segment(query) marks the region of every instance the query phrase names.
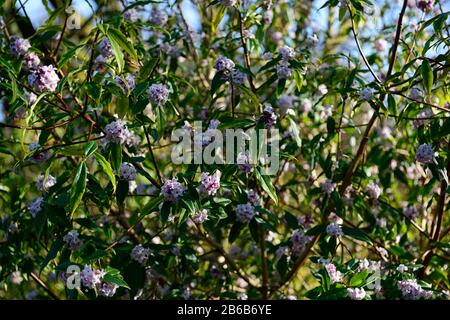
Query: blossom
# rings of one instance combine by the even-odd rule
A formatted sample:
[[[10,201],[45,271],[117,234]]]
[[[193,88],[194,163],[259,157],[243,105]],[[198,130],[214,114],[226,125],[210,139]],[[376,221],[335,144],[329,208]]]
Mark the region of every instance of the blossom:
[[[145,265],[149,257],[150,251],[150,249],[146,248],[139,244],[133,248],[130,255],[131,255],[132,260],[134,260],[141,264],[141,265]]]
[[[424,125],[427,120],[423,118],[429,118],[433,116],[433,112],[432,110],[428,108],[421,112],[420,112],[416,119],[413,120],[413,127],[417,129],[423,125]]]
[[[37,99],[36,93],[35,95],[33,92],[24,91],[24,93],[25,101],[26,101],[28,105],[32,105]]]
[[[230,7],[236,5],[237,1],[238,0],[220,0],[220,3],[225,6]]]
[[[48,150],[45,151],[36,153],[31,156],[30,159],[38,163],[42,163],[47,160],[51,157],[50,151]],[[36,142],[34,142],[29,145],[29,151],[31,152],[39,148],[40,148],[40,144]]]
[[[210,175],[206,172],[202,172],[201,177],[200,193],[204,194],[208,196],[214,196],[217,192],[220,187],[220,178],[221,174],[220,171],[216,171],[214,174]]]
[[[271,24],[273,19],[274,14],[272,10],[266,10],[263,14],[263,20],[265,24]]]
[[[342,281],[342,274],[341,272],[337,270],[335,265],[331,263],[327,263],[326,265],[325,263],[325,268],[330,278],[330,280],[332,284]]]
[[[82,270],[80,275],[83,286],[90,289],[94,289],[97,285],[101,283],[101,279],[104,277],[105,273],[102,269],[97,270],[93,270],[90,266],[86,265],[85,266],[83,270]]]
[[[236,68],[234,68],[231,73],[230,78],[231,83],[235,85],[242,85],[244,81],[245,77],[245,75],[243,72]]]
[[[77,231],[75,230],[71,230],[70,232],[63,237],[63,241],[65,242],[66,246],[69,250],[74,250],[78,249],[81,245],[83,240],[79,239],[79,235]]]
[[[265,126],[265,127],[270,128],[274,126],[276,124],[277,118],[276,114],[274,112],[273,108],[270,106],[266,106],[263,112],[263,114],[260,118],[263,122]]]
[[[208,220],[208,211],[205,209],[203,209],[195,213],[194,217],[193,215],[193,220],[197,223],[201,224],[207,220]]]
[[[219,56],[216,60],[214,66],[216,70],[221,71],[231,71],[234,67],[235,65],[233,61],[225,57]]]
[[[294,49],[288,46],[283,46],[278,49],[278,52],[283,60],[288,61],[293,59],[295,55],[295,53]]]
[[[415,87],[414,87],[410,89],[410,91],[409,98],[415,100],[421,100],[422,96],[423,95],[421,90]]]
[[[157,105],[161,106],[165,104],[168,99],[169,95],[169,92],[166,86],[162,84],[152,84],[147,91],[147,92],[152,103],[154,103]]]
[[[137,22],[139,18],[139,14],[137,10],[133,8],[128,10],[124,13],[124,17],[125,19],[130,21],[131,22]]]
[[[383,52],[387,49],[387,45],[388,45],[386,40],[382,38],[380,38],[375,41],[375,47],[378,52]]]
[[[120,174],[121,178],[127,181],[135,180],[136,174],[136,169],[133,165],[133,164],[127,162],[123,162],[120,166]]]
[[[236,208],[236,216],[237,220],[243,223],[247,223],[251,221],[255,214],[255,209],[251,203],[247,203],[245,204],[238,204]]]
[[[166,24],[168,20],[168,16],[166,12],[154,7],[151,12],[150,21],[153,24],[161,27],[165,25]]]
[[[106,140],[109,142],[114,143],[121,144],[125,143],[129,135],[129,133],[125,123],[123,120],[118,119],[105,126]]]
[[[240,152],[237,156],[237,165],[240,170],[248,174],[249,173],[253,172],[253,167],[250,163],[250,158],[248,153],[246,152]]]
[[[273,54],[270,52],[268,51],[264,53],[261,57],[262,59],[266,61],[271,59],[273,58]]]
[[[117,285],[110,283],[104,282],[102,282],[96,285],[96,287],[97,291],[100,296],[109,297],[115,296],[114,295],[118,287]]]
[[[378,199],[381,193],[381,188],[374,182],[370,182],[366,187],[366,191],[371,198],[376,200],[377,199]]]
[[[10,49],[13,54],[17,56],[22,56],[26,54],[29,50],[31,47],[29,40],[18,37],[14,37],[12,40],[10,44]]]
[[[396,270],[401,273],[403,273],[407,271],[408,271],[408,267],[403,264],[400,264],[397,268]]]
[[[350,299],[353,300],[362,300],[365,298],[366,294],[365,290],[362,288],[347,288],[347,292]]]
[[[298,255],[302,253],[305,248],[305,246],[309,239],[305,236],[304,231],[300,229],[297,229],[293,231],[293,233],[290,239],[293,245],[292,250],[294,254],[294,255]]]
[[[44,193],[48,191],[49,187],[50,188],[56,184],[56,180],[52,175],[48,175],[45,181],[44,180],[44,175],[39,175],[36,184],[36,186],[39,191]]]
[[[302,100],[300,104],[300,111],[305,113],[309,113],[312,109],[312,103],[310,99],[306,98]]]
[[[428,11],[432,10],[434,5],[434,0],[417,0],[417,7],[421,10],[425,12]]]
[[[319,40],[316,34],[315,34],[308,36],[307,41],[306,41],[308,46],[313,47],[315,47],[319,42]]]
[[[334,222],[327,225],[326,229],[326,233],[332,237],[338,237],[343,235],[342,227],[338,224],[338,223]]]
[[[10,280],[12,284],[16,285],[20,285],[20,284],[23,280],[22,274],[19,270],[12,272],[10,276]]]
[[[164,197],[166,201],[178,202],[178,201],[182,196],[185,190],[185,187],[179,182],[178,182],[176,178],[175,178],[171,180],[167,180],[164,184],[161,189],[161,193]]]
[[[43,209],[43,205],[44,201],[43,197],[38,197],[29,203],[28,208],[29,211],[32,217],[35,218],[38,213]]]
[[[325,84],[321,84],[318,86],[318,90],[321,95],[326,95],[328,93],[328,89],[326,85]]]
[[[280,109],[280,113],[282,117],[287,114],[288,109],[291,109],[293,104],[294,96],[284,94],[280,96],[278,100],[277,105]]]
[[[100,52],[100,54],[103,58],[107,59],[111,58],[114,54],[111,44],[108,38],[103,38],[101,42],[99,43],[98,48]]]
[[[434,158],[435,153],[432,146],[428,144],[423,144],[419,146],[416,151],[416,159],[418,162],[425,163],[432,163]]]
[[[373,96],[373,92],[371,88],[365,88],[360,91],[360,99],[366,101],[367,101],[371,100]]]
[[[277,73],[279,79],[284,79],[291,78],[292,76],[293,71],[290,67],[288,62],[284,60],[283,60],[277,65],[276,69]]]
[[[397,286],[398,288],[401,292],[403,298],[409,300],[418,300],[422,298],[429,298],[431,292],[428,292],[422,289],[422,287],[418,284],[416,279],[406,279],[408,280],[404,280],[398,281]]]
[[[125,77],[117,76],[114,79],[117,85],[121,88],[124,93],[130,93],[135,87],[135,79],[133,75],[129,74],[128,73]]]
[[[413,206],[409,206],[405,208],[404,207],[403,213],[405,216],[412,220],[413,220],[417,219],[419,215],[419,211]]]
[[[36,53],[32,52],[28,52],[24,54],[23,63],[24,69],[27,70],[32,70],[36,69],[39,65],[40,63],[40,59],[38,55]]]
[[[332,179],[327,179],[326,181],[321,184],[321,187],[322,191],[328,195],[332,195],[330,194],[335,190],[336,186],[336,183],[331,180]]]
[[[55,91],[59,81],[59,77],[56,73],[56,69],[51,65],[46,66],[41,66],[36,70],[32,71],[32,73],[28,75],[28,81],[29,85],[33,87],[37,90],[41,92],[48,91],[53,92]]]
[[[258,205],[260,199],[258,194],[252,189],[250,189],[246,191],[248,199],[254,206]]]

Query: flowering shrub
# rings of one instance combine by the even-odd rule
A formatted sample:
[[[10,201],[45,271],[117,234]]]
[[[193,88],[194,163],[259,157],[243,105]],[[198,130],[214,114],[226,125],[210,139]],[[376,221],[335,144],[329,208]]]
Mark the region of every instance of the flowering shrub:
[[[20,7],[15,1],[2,1],[0,47],[0,165],[0,298],[125,299],[444,299],[449,296],[450,176],[449,9],[447,1],[381,0],[276,1],[226,0],[165,1],[91,1],[92,17],[81,17],[68,9],[72,1],[33,1],[49,14],[38,27],[29,6]],[[256,145],[257,154],[236,148],[226,149],[232,161],[174,161],[175,131],[192,140],[201,152],[211,154],[212,146],[223,140],[231,129],[242,133],[232,138]],[[262,132],[271,132],[271,152],[261,155]],[[278,162],[274,172],[263,170],[275,158]],[[184,154],[192,152],[190,142]]]

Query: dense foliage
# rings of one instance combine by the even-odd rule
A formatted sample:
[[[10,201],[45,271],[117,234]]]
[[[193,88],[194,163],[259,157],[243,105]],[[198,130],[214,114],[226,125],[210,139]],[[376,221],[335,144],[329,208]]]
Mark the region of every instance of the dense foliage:
[[[379,1],[359,0],[300,1],[292,0],[78,1],[91,15],[81,18],[70,0],[41,0],[47,19],[37,24],[25,0],[1,0],[0,69],[0,298],[107,299],[286,299],[446,299],[449,294],[450,187],[448,182],[450,169],[449,13],[444,0]],[[263,175],[263,161],[251,164],[247,153],[238,153],[241,163],[173,163],[171,134],[178,128],[188,136],[200,134],[204,148],[213,140],[208,131],[251,128],[280,130],[279,167],[275,175]]]

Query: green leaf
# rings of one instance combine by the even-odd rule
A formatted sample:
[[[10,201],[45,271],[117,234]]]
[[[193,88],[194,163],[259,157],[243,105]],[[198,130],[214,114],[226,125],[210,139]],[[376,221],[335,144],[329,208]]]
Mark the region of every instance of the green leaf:
[[[127,39],[124,34],[120,31],[116,29],[111,28],[107,30],[107,35],[111,42],[111,38],[115,42],[131,56],[134,60],[138,60],[137,54],[133,46]]]
[[[122,165],[122,147],[121,145],[116,143],[112,143],[111,146],[111,157],[113,168],[116,172],[119,172],[120,168],[121,163]]]
[[[295,121],[295,120],[290,117],[289,116],[290,126],[290,130],[295,141],[296,142],[298,147],[300,148],[302,145],[302,141],[300,135],[300,131],[299,127]]]
[[[394,97],[390,94],[388,96],[388,109],[391,114],[397,116],[398,114],[398,110],[396,102]]]
[[[143,215],[147,215],[155,211],[155,210],[163,200],[163,196],[161,194],[160,196],[153,198],[141,209],[141,211]]]
[[[240,222],[235,222],[231,228],[230,231],[228,239],[228,242],[231,244],[236,240],[244,226],[244,224]]]
[[[365,279],[366,279],[368,274],[367,270],[365,270],[363,271],[358,273],[351,278],[349,284],[350,287],[360,287],[364,285],[365,283]]]
[[[342,230],[344,234],[352,238],[372,244],[372,242],[368,236],[365,233],[358,229],[352,228],[346,226],[342,226]]]
[[[108,39],[110,40],[111,46],[116,59],[116,61],[118,65],[118,73],[121,74],[125,66],[124,56],[120,46],[112,36],[107,32]]]
[[[120,274],[116,275],[118,274],[112,275],[114,274],[107,273],[103,278],[104,281],[110,283],[114,284],[120,287],[124,287],[128,289],[130,289],[129,285],[124,281],[122,276]]]
[[[122,205],[125,200],[126,196],[128,195],[129,187],[129,182],[125,180],[120,179],[117,185],[116,199],[119,205]]]
[[[220,5],[218,8],[218,12],[216,14],[213,18],[211,28],[212,26],[212,32],[214,32],[216,31],[218,26],[222,20],[226,12],[226,8],[224,5]]]
[[[266,175],[261,175],[261,174],[258,169],[256,170],[255,171],[255,176],[257,180],[263,189],[270,197],[275,203],[278,203],[278,199],[275,188],[272,183],[270,176]]]
[[[46,257],[42,263],[40,267],[40,271],[41,271],[47,266],[50,261],[56,257],[58,252],[60,251],[64,244],[64,242],[60,239],[58,239],[54,241]]]
[[[125,95],[121,95],[117,97],[116,103],[116,107],[117,113],[120,118],[124,118],[128,111],[129,107],[129,97]]]
[[[428,95],[432,93],[431,92],[433,84],[434,79],[433,78],[433,72],[430,64],[428,60],[429,59],[424,59],[421,66],[421,71],[423,79],[423,85],[425,90]]]
[[[114,174],[113,170],[110,163],[108,162],[104,156],[97,152],[96,153],[95,151],[94,156],[97,161],[109,178],[113,186],[114,193],[116,190],[116,178]]]
[[[97,143],[94,141],[92,141],[87,144],[86,144],[84,152],[86,158],[93,154],[96,151],[98,147]]]
[[[78,207],[81,201],[85,191],[86,187],[87,172],[87,168],[85,162],[82,162],[78,165],[76,174],[72,184],[70,199],[68,207],[68,210],[72,216]]]

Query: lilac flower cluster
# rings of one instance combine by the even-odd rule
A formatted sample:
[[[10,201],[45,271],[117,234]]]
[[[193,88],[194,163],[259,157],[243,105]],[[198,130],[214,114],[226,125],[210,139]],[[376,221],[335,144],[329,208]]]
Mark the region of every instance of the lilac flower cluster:
[[[327,263],[326,265],[325,263],[325,268],[330,278],[330,280],[332,284],[334,283],[341,282],[343,276],[341,272],[337,270],[335,265],[331,263]]]
[[[240,170],[248,174],[252,172],[253,172],[253,167],[250,163],[250,157],[248,153],[246,152],[240,152],[237,157],[237,165]]]
[[[289,95],[284,94],[280,96],[278,100],[277,105],[280,109],[280,113],[283,118],[292,108],[294,97],[290,95]]]
[[[373,90],[370,88],[365,88],[360,91],[360,99],[364,101],[370,101],[373,97]]]
[[[125,122],[119,119],[112,122],[105,126],[104,130],[106,135],[106,141],[110,143],[125,144],[130,147],[130,146],[134,146],[139,145],[140,139],[131,132],[128,129]]]
[[[155,25],[162,27],[163,26],[167,23],[168,19],[168,16],[166,12],[161,10],[156,7],[154,7],[151,12],[150,18],[150,22]]]
[[[167,101],[169,96],[169,92],[166,86],[162,84],[152,84],[147,91],[148,94],[151,102],[159,106],[160,106],[164,105]]]
[[[62,238],[65,243],[66,247],[70,250],[76,250],[81,247],[82,241],[79,237],[79,235],[77,231],[76,230],[72,230]]]
[[[53,92],[55,91],[59,81],[59,78],[56,72],[56,68],[51,65],[46,66],[42,66],[35,70],[30,74],[28,76],[28,81],[29,85],[33,87],[38,91],[42,92],[47,91]]]
[[[433,9],[434,4],[434,0],[417,0],[417,7],[421,10],[425,12],[430,11]]]
[[[220,178],[221,174],[220,171],[216,171],[214,174],[210,175],[206,172],[202,172],[201,177],[201,183],[199,188],[201,193],[208,196],[213,196],[216,194],[220,187]]]
[[[348,297],[352,300],[362,300],[365,298],[366,294],[365,290],[362,288],[347,288]]]
[[[245,204],[238,204],[236,208],[236,216],[237,220],[243,223],[247,223],[251,221],[255,214],[255,209],[251,203],[247,203]]]
[[[144,265],[147,261],[149,257],[150,251],[150,249],[146,248],[139,244],[132,249],[131,254],[131,258],[139,263],[139,264]]]
[[[23,66],[25,70],[32,70],[37,69],[41,62],[39,56],[35,53],[30,51],[30,52],[25,53],[23,57]]]
[[[277,118],[276,114],[274,112],[273,108],[270,106],[266,106],[263,112],[263,114],[260,118],[260,119],[264,124],[266,128],[271,128],[276,124]]]
[[[405,216],[412,220],[413,220],[417,219],[419,215],[419,211],[413,206],[409,206],[405,208],[404,207],[403,213]]]
[[[32,217],[35,218],[36,216],[43,208],[44,201],[43,197],[38,197],[30,202],[28,206],[28,209]]]
[[[43,193],[47,192],[48,190],[49,189],[56,184],[56,180],[52,175],[48,175],[45,181],[44,180],[44,175],[39,175],[36,184],[36,186],[39,191]]]
[[[133,8],[131,9],[130,9],[125,12],[124,13],[124,18],[129,21],[135,23],[133,22],[137,22],[139,19],[139,14],[137,10]]]
[[[423,125],[424,125],[427,120],[423,118],[429,118],[433,116],[433,112],[431,109],[427,109],[423,111],[419,113],[419,114],[415,120],[413,120],[413,127],[417,129]]]
[[[380,38],[375,41],[375,47],[378,52],[383,52],[387,49],[387,45],[388,45],[386,40],[382,38]]]
[[[427,290],[422,289],[422,287],[418,284],[416,279],[410,279],[406,280],[402,280],[397,283],[397,287],[401,292],[403,298],[409,300],[414,300],[427,299],[431,298],[432,292]]]
[[[332,237],[339,237],[344,235],[342,228],[337,222],[333,222],[329,224],[328,224],[326,228],[326,233]]]
[[[375,200],[378,199],[381,194],[381,189],[378,184],[374,182],[370,182],[366,187],[366,192],[368,193],[369,197]]]
[[[113,57],[114,53],[110,42],[108,38],[103,38],[98,47],[101,57],[102,57],[107,60]]]
[[[203,209],[195,213],[195,215],[193,217],[194,222],[201,224],[207,220],[208,220],[208,211],[205,209]]]
[[[297,256],[301,254],[304,250],[306,245],[309,240],[309,238],[307,237],[302,229],[298,229],[294,230],[292,235],[290,239],[293,245],[292,247],[292,251],[295,256]]]
[[[114,79],[116,84],[120,87],[123,92],[123,93],[128,94],[132,92],[130,91],[133,91],[135,87],[135,78],[134,76],[130,74],[126,74],[125,77],[117,76]]]
[[[222,56],[219,56],[216,60],[214,66],[216,70],[221,71],[232,71],[235,66],[234,62],[232,60]]]
[[[127,162],[123,162],[120,166],[120,177],[125,180],[128,181],[130,181],[135,180],[136,176],[136,169],[133,164]]]
[[[179,183],[175,177],[174,179],[168,180],[165,182],[161,189],[161,193],[164,197],[166,201],[177,202],[178,202],[181,197],[183,196],[185,189],[185,188],[180,182]]]
[[[103,278],[106,273],[101,269],[97,270],[93,270],[91,266],[85,265],[84,269],[82,270],[80,275],[83,286],[90,289],[94,289],[97,286],[101,284]]]
[[[292,77],[293,71],[288,62],[284,60],[283,60],[277,65],[276,69],[277,73],[279,79],[287,79]]]
[[[47,151],[39,152],[30,157],[30,160],[34,161],[38,163],[42,163],[51,158],[50,150],[45,150]],[[40,148],[41,145],[35,141],[28,146],[28,149],[30,152]]]
[[[22,56],[26,54],[29,50],[31,47],[29,40],[18,37],[15,37],[11,39],[10,48],[11,52],[15,55],[18,56]]]
[[[258,205],[260,201],[260,197],[259,196],[253,189],[250,189],[246,191],[248,199],[254,206]]]
[[[287,61],[292,60],[295,56],[295,50],[292,48],[288,46],[283,46],[278,49],[278,52],[283,60]]]
[[[434,154],[435,154],[434,150],[432,146],[428,144],[423,144],[419,146],[416,151],[416,159],[418,162],[425,163],[432,163],[434,158]]]
[[[326,181],[321,184],[321,187],[322,191],[328,195],[332,195],[330,194],[335,190],[336,186],[336,183],[331,180],[332,179],[327,179]]]

